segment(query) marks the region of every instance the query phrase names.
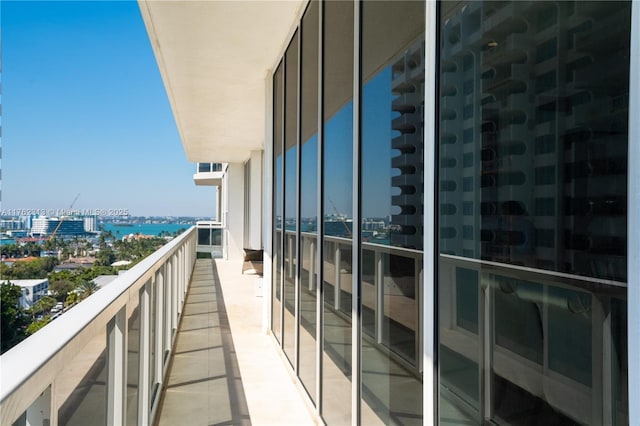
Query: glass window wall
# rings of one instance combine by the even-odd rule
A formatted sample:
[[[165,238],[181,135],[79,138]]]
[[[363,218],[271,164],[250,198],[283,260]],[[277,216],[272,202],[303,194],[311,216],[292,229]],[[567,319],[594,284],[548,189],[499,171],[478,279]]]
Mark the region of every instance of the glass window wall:
[[[628,424],[626,316],[627,176],[629,73],[630,2],[514,1],[440,2],[439,7],[439,119],[438,223],[439,369],[439,411],[441,424],[494,422],[498,424]]]
[[[284,72],[282,62],[278,67],[274,75],[273,85],[274,131],[274,170],[273,174],[274,184],[273,201],[274,199],[273,211],[274,225],[273,238],[273,269],[272,292],[272,317],[271,328],[273,333],[280,342],[282,341],[281,318],[282,313],[281,308],[282,274],[283,202],[283,124],[284,114],[283,110],[284,106]]]
[[[318,287],[317,282],[318,216],[318,82],[319,40],[318,36],[319,26],[319,1],[311,1],[302,19],[301,38],[301,116],[300,203],[300,276],[299,283],[300,305],[299,354],[299,377],[314,402],[316,397],[317,335],[317,299]]]
[[[424,2],[375,1],[362,3],[361,132],[361,248],[360,259],[362,267],[361,304],[363,327],[361,346],[362,424],[422,424],[422,380],[419,368],[420,314],[419,296],[422,290],[423,206],[424,64]]]
[[[352,331],[351,308],[352,269],[351,256],[352,245],[353,179],[353,68],[354,61],[353,40],[354,6],[352,2],[332,2],[324,2],[323,55],[324,62],[323,69],[323,185],[324,189],[322,218],[323,222],[323,291],[324,295],[323,326],[322,413],[327,424],[351,424]]]
[[[295,363],[296,295],[295,287],[297,278],[297,239],[296,235],[298,219],[297,215],[298,195],[298,70],[299,48],[298,33],[296,32],[285,54],[285,100],[284,143],[285,149],[284,158],[285,162],[284,167],[284,243],[283,247],[284,267],[283,271],[284,283],[284,288],[283,343],[284,350],[291,363]]]

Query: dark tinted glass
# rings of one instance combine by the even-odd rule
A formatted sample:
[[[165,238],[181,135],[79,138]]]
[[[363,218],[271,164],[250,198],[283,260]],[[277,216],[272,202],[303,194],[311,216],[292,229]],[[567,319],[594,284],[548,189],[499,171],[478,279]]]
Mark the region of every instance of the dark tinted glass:
[[[361,168],[362,242],[361,260],[362,270],[362,315],[363,319],[362,360],[362,424],[422,424],[422,382],[418,364],[418,344],[421,331],[418,296],[422,278],[423,216],[423,183],[424,51],[424,2],[375,1],[362,3],[362,164]]]
[[[317,350],[316,340],[317,310],[316,304],[318,288],[316,280],[317,274],[318,229],[317,225],[318,215],[318,187],[317,183],[318,177],[318,60],[319,2],[312,0],[302,20],[301,59],[301,143],[300,183],[301,187],[300,206],[301,211],[300,226],[300,262],[301,266],[299,286],[300,302],[299,359],[299,376],[311,398],[315,401]]]
[[[283,248],[284,266],[283,274],[284,278],[284,302],[283,345],[290,362],[294,362],[294,347],[296,322],[295,317],[296,296],[295,287],[297,273],[296,269],[297,243],[296,234],[297,224],[298,180],[298,167],[297,163],[298,151],[298,62],[299,54],[298,49],[299,43],[297,31],[285,54],[285,125],[284,143],[285,147],[284,184],[285,205],[284,210],[284,244]]]
[[[351,420],[351,360],[352,356],[351,321],[351,290],[352,284],[351,251],[352,232],[353,142],[353,2],[339,2],[324,2],[324,55],[323,86],[324,144],[323,148],[324,202],[323,220],[324,224],[323,242],[324,246],[323,268],[324,318],[323,326],[324,338],[323,375],[323,416],[327,424],[349,424]]]
[[[626,424],[627,403],[626,317],[627,173],[629,73],[630,2],[513,1],[444,2],[440,5],[439,76],[439,257],[440,421],[491,421],[501,424]],[[458,167],[445,166],[454,161]]]
[[[276,70],[273,83],[274,93],[274,121],[273,125],[274,129],[274,169],[273,174],[274,184],[273,199],[274,203],[273,208],[274,225],[273,240],[273,269],[272,292],[272,331],[277,339],[281,341],[281,317],[282,313],[281,308],[282,252],[283,192],[283,120],[284,114],[283,110],[284,106],[284,72],[282,62]]]

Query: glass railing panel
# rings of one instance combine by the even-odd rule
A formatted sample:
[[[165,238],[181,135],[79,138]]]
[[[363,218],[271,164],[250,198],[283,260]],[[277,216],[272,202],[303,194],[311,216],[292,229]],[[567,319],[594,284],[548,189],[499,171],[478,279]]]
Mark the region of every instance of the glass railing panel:
[[[383,305],[382,328],[382,342],[393,352],[415,365],[416,361],[416,346],[417,342],[416,329],[418,325],[418,307],[416,297],[417,292],[416,265],[416,259],[399,255],[385,253],[382,257],[384,268],[384,274],[382,278],[382,297]]]
[[[131,292],[132,298],[130,302],[132,309],[131,314],[128,320],[127,367],[126,411],[126,423],[132,425],[138,423],[138,406],[139,384],[140,352],[140,317],[139,296],[139,292]]]
[[[100,329],[86,346],[77,353],[70,367],[57,376],[53,387],[55,395],[54,400],[58,405],[58,426],[85,426],[89,424],[106,424],[106,327]]]
[[[376,332],[376,313],[378,309],[378,275],[377,271],[382,260],[379,254],[373,250],[363,249],[361,254],[362,274],[362,330],[370,337],[375,339],[377,335]]]
[[[157,362],[156,357],[159,356],[156,349],[157,347],[156,340],[158,337],[157,323],[156,316],[158,315],[157,308],[157,285],[156,281],[152,279],[145,286],[148,292],[149,308],[149,362],[148,366],[149,374],[148,378],[149,398],[149,410],[157,396],[158,389],[157,382],[157,377],[158,373],[157,368]]]
[[[303,234],[301,241],[301,251],[302,255],[301,264],[300,284],[299,288],[300,296],[300,319],[299,342],[300,370],[299,375],[312,399],[315,400],[316,359],[317,292],[318,290],[316,282],[317,274],[317,240],[316,236],[310,237]]]
[[[337,267],[337,272],[336,276],[338,280],[337,288],[339,288],[338,309],[344,314],[350,317],[352,314],[352,281],[353,271],[352,250],[351,244],[339,244],[338,249],[339,261]]]
[[[222,246],[222,229],[220,228],[214,228],[212,229],[211,230],[211,245],[216,246]]]

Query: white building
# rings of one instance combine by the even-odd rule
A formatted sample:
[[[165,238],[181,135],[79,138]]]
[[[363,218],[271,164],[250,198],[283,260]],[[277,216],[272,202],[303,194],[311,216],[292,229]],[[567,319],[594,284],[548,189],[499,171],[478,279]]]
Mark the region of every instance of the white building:
[[[4,280],[0,283],[3,285],[9,283],[19,286],[22,290],[22,295],[20,299],[20,306],[24,309],[29,309],[41,298],[48,295],[49,282],[48,279],[19,279],[15,280]]]
[[[96,216],[85,216],[87,217],[83,217],[84,225],[84,230],[89,233],[93,233],[97,231],[97,220]]]
[[[54,234],[58,236],[80,236],[85,235],[85,221],[81,218],[70,217],[52,218],[44,216],[32,219],[31,235],[35,237],[48,236]]]

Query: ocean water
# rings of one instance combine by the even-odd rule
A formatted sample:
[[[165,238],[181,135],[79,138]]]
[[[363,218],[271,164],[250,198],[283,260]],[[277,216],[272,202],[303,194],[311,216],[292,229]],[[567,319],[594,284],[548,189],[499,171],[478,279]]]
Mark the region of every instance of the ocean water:
[[[110,231],[114,234],[112,235],[121,237],[126,235],[133,234],[155,235],[156,236],[160,234],[160,232],[165,231],[171,234],[181,229],[187,230],[193,225],[172,223],[166,224],[134,224],[131,226],[119,226],[109,223],[103,225],[105,230],[106,231]]]

